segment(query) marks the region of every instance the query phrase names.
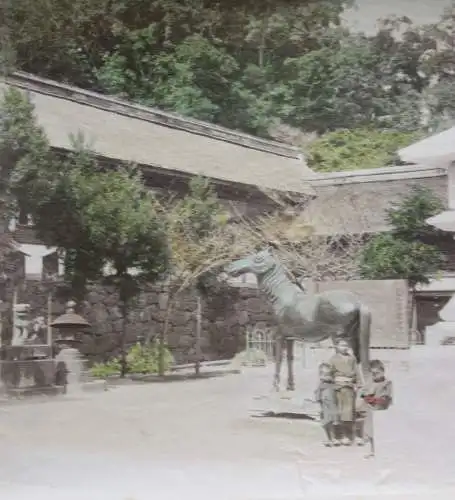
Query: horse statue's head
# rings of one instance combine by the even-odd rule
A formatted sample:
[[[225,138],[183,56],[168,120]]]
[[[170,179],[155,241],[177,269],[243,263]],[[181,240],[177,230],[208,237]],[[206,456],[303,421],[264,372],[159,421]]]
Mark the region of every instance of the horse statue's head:
[[[265,249],[233,262],[226,266],[224,270],[229,276],[236,277],[246,273],[252,273],[259,277],[273,269],[279,264],[272,251],[272,246]]]

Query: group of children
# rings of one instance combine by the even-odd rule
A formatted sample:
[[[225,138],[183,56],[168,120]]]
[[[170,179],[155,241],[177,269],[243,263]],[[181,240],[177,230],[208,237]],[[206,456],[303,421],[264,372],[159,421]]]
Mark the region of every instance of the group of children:
[[[319,367],[319,385],[316,391],[315,399],[320,404],[321,414],[321,421],[326,437],[324,444],[328,446],[351,445],[356,442],[360,445],[369,444],[370,450],[367,457],[374,456],[373,411],[388,409],[392,401],[392,382],[386,378],[384,364],[377,359],[370,362],[370,379],[365,383],[359,370],[356,361],[346,340],[340,338],[335,346],[336,352],[328,362],[322,363]]]

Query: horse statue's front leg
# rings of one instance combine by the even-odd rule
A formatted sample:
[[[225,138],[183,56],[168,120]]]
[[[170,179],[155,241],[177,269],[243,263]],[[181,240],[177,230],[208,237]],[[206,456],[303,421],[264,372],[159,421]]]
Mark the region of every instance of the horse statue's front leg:
[[[276,392],[280,392],[280,380],[282,360],[283,350],[283,340],[281,335],[277,335],[275,341],[275,371],[274,378],[273,387]]]

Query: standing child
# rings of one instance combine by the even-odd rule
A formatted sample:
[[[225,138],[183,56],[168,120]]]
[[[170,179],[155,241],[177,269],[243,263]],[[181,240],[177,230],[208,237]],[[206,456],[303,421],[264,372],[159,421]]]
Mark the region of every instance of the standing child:
[[[375,453],[375,448],[373,426],[373,412],[388,409],[392,403],[392,382],[386,378],[385,369],[384,364],[379,360],[372,360],[370,364],[371,382],[367,383],[360,392],[360,397],[362,402],[359,408],[359,413],[363,420],[363,438],[370,446],[370,452],[365,458],[374,457]]]
[[[333,371],[338,410],[340,419],[340,436],[342,445],[349,445],[353,443],[354,437],[356,386],[358,382],[358,373],[357,362],[351,351],[349,344],[345,339],[339,339],[335,345],[335,353],[329,361]]]
[[[315,394],[315,400],[320,404],[320,413],[322,426],[325,432],[326,436],[325,446],[339,445],[335,435],[335,426],[337,426],[339,422],[335,390],[331,366],[327,363],[321,363],[319,367],[319,384]]]

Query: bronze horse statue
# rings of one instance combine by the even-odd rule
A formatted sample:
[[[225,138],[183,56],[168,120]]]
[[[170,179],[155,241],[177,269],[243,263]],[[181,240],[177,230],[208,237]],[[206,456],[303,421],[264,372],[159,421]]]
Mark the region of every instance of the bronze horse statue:
[[[246,273],[256,274],[259,288],[265,295],[272,306],[277,319],[278,327],[275,340],[276,348],[274,386],[275,390],[279,391],[283,348],[286,343],[288,374],[287,390],[295,390],[293,366],[293,353],[294,339],[309,342],[319,342],[330,338],[334,341],[341,337],[348,341],[365,377],[369,374],[369,352],[371,325],[371,313],[352,292],[343,290],[328,291],[312,295],[305,293],[304,289],[290,280],[285,268],[274,255],[272,248],[268,248],[247,257],[234,261],[224,269],[227,274],[234,277]]]

